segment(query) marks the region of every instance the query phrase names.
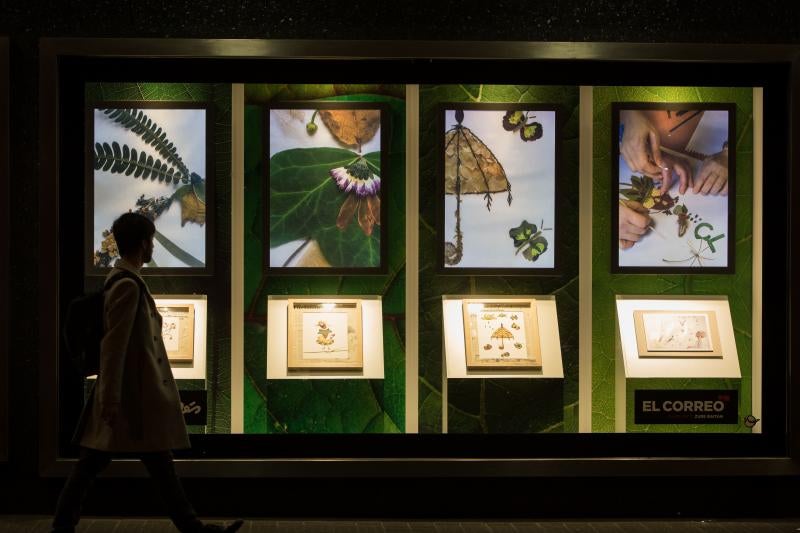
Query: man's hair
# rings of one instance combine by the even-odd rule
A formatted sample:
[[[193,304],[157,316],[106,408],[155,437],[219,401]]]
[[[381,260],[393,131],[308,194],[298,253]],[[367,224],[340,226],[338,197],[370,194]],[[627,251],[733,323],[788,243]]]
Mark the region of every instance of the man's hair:
[[[156,229],[154,224],[149,218],[137,213],[125,213],[115,220],[112,227],[112,232],[114,236],[120,256],[124,256],[133,251],[144,241],[153,237]]]

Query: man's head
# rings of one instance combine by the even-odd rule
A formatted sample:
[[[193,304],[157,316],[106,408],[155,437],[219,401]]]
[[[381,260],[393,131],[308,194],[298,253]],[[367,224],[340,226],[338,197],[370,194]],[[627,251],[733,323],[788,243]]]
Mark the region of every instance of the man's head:
[[[152,221],[143,215],[136,213],[125,213],[115,220],[112,227],[112,231],[121,257],[129,259],[140,259],[142,263],[148,263],[152,260],[153,238],[156,228]]]

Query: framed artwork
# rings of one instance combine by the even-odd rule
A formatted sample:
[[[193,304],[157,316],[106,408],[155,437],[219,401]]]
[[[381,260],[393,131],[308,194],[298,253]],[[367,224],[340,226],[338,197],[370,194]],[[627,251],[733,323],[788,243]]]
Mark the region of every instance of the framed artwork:
[[[439,246],[439,269],[441,273],[466,274],[555,274],[559,265],[558,249],[560,245],[557,206],[560,141],[560,112],[558,106],[545,104],[478,104],[446,103],[439,106],[441,139],[439,148],[440,192],[439,235],[443,236]]]
[[[484,370],[540,369],[542,365],[542,358],[535,299],[506,299],[478,300],[464,299],[462,303],[467,366],[467,370]]]
[[[112,223],[120,215],[129,211],[141,213],[154,221],[156,228],[152,261],[144,266],[142,274],[209,274],[212,254],[210,240],[213,209],[211,176],[213,171],[210,105],[201,103],[139,101],[135,102],[104,102],[90,105],[87,109],[86,188],[87,221],[86,234],[88,274],[104,275],[119,256],[111,230]]]
[[[612,191],[612,245],[612,272],[669,273],[734,273],[736,152],[735,105],[714,103],[613,103],[612,108]]]
[[[360,299],[289,299],[288,305],[287,359],[289,371],[327,370],[363,370],[362,316]]]
[[[265,269],[274,274],[302,274],[383,273],[387,270],[385,229],[387,209],[380,208],[392,184],[386,183],[390,126],[388,105],[374,102],[328,101],[311,101],[290,103],[276,103],[265,108],[264,149],[268,159],[263,200],[268,213],[264,218],[268,244],[265,254]]]
[[[691,358],[722,357],[721,346],[716,315],[714,311],[635,310],[634,315],[634,323],[639,357],[676,357]]]
[[[195,311],[194,304],[172,304],[157,307],[162,319],[162,337],[170,363],[192,363],[194,359],[194,345]]]

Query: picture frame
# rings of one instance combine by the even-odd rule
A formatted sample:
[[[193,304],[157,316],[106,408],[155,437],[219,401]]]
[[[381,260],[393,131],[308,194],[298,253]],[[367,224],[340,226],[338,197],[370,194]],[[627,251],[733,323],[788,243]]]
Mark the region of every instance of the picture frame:
[[[612,157],[611,232],[611,273],[690,274],[706,273],[729,274],[735,273],[736,167],[736,105],[731,103],[669,102],[613,102],[611,106],[612,119],[611,150]],[[672,175],[672,182],[666,194],[658,194],[660,180],[631,170],[620,146],[624,133],[623,111],[645,118],[658,132],[664,157],[671,158],[666,167]],[[727,164],[727,195],[694,193],[690,186],[682,195],[675,162],[690,171],[696,179],[706,162],[719,157]],[[647,231],[638,241],[620,240],[620,213],[631,209],[646,214],[651,219]]]
[[[212,105],[208,102],[164,101],[139,100],[91,102],[85,108],[85,240],[86,274],[100,276],[107,274],[118,255],[110,230],[113,219],[127,211],[139,212],[152,219],[156,225],[153,262],[142,267],[142,275],[212,275],[215,178]]]
[[[437,273],[444,275],[560,275],[563,227],[559,206],[563,111],[560,105],[545,103],[479,103],[445,102],[438,105],[438,197],[437,229],[440,241],[437,247]],[[508,243],[507,253],[500,260],[498,255],[481,253],[481,243],[496,248],[498,242]],[[531,171],[528,158],[546,161],[544,165]],[[513,170],[526,175],[520,184],[520,178],[507,176]],[[460,148],[462,139],[469,149],[452,149],[453,143]],[[466,186],[477,177],[481,183],[475,186]],[[530,214],[531,206],[546,214]],[[460,170],[469,166],[472,170],[465,174]],[[486,218],[497,220],[494,224],[487,224]]]
[[[169,362],[179,364],[192,364],[194,360],[195,305],[191,303],[171,303],[163,305],[157,305],[157,309],[162,318],[162,336]]]
[[[384,274],[388,271],[387,200],[393,185],[388,181],[390,144],[392,128],[389,104],[382,102],[351,101],[311,101],[273,102],[264,106],[263,129],[264,179],[263,194],[265,247],[263,258],[265,271],[273,275],[299,275]],[[321,174],[302,165],[310,158],[325,170]],[[298,191],[306,185],[313,193],[301,195]],[[359,183],[350,171],[366,178]],[[283,163],[291,158],[291,168]],[[342,112],[352,112],[352,118]]]
[[[192,294],[152,294],[157,310],[162,318],[162,336],[169,364],[175,379],[207,379],[209,348],[208,344],[209,320],[209,306],[208,295],[194,293]],[[169,327],[171,322],[176,325],[172,332],[176,335],[171,339],[165,337],[165,329]]]
[[[362,306],[360,299],[344,298],[306,298],[288,300],[287,317],[287,368],[289,372],[306,371],[356,371],[363,370]]]
[[[722,358],[719,328],[715,311],[711,310],[634,310],[634,325],[639,358]]]
[[[542,353],[539,333],[537,309],[535,299],[463,299],[462,306],[467,371],[508,370],[536,370],[542,368]],[[503,322],[508,315],[507,327]]]

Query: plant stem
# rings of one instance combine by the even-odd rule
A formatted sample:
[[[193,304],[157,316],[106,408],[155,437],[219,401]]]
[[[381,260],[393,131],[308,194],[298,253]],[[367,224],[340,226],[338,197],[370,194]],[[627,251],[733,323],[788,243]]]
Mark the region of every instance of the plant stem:
[[[309,238],[301,244],[287,259],[283,264],[282,267],[288,267],[290,262],[295,259],[298,254],[311,242],[311,238]]]

